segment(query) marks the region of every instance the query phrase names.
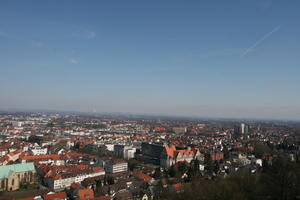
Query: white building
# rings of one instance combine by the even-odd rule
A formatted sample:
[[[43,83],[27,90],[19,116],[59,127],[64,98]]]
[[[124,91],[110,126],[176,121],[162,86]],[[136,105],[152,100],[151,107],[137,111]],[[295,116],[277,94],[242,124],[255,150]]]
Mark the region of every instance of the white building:
[[[127,172],[128,170],[128,163],[126,161],[122,160],[109,160],[111,161],[106,162],[104,166],[105,172],[108,174],[120,173]]]
[[[246,158],[242,158],[238,159],[238,162],[242,165],[244,166],[247,165],[251,164],[251,160],[250,160]]]
[[[25,122],[17,121],[13,121],[12,124],[14,127],[20,127],[25,124],[23,123]]]
[[[114,148],[114,154],[115,156],[123,158],[128,160],[129,159],[134,158],[135,156],[136,148],[132,147],[133,146],[119,145],[115,145]]]
[[[59,191],[70,187],[72,183],[81,183],[84,179],[99,176],[103,176],[105,175],[105,171],[103,170],[99,170],[101,171],[90,173],[74,174],[67,174],[59,175],[47,178],[45,178],[45,181],[48,186],[52,188],[56,191]]]
[[[257,158],[251,160],[251,162],[255,164],[260,166],[261,168],[263,164],[262,163],[262,159],[255,159]]]
[[[114,146],[116,145],[112,144],[105,144],[105,146],[106,146],[108,151],[114,151]]]
[[[48,149],[47,148],[43,148],[38,146],[36,147],[29,148],[29,151],[33,153],[33,155],[46,155],[48,151]]]
[[[168,167],[177,163],[178,162],[183,162],[191,163],[192,160],[199,159],[197,160],[202,161],[204,160],[204,156],[200,153],[198,149],[192,148],[194,149],[177,150],[175,146],[173,145],[170,146],[166,145],[165,145],[163,150],[161,154],[160,161],[160,165],[164,167]]]
[[[205,167],[205,165],[203,164],[199,164],[199,169],[200,171],[204,171]]]
[[[185,127],[173,127],[173,131],[177,134],[182,134],[187,132],[187,128]]]

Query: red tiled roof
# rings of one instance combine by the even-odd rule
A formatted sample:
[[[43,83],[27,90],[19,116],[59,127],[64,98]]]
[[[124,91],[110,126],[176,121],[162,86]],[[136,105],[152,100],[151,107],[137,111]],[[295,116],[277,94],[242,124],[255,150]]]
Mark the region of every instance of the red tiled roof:
[[[49,200],[62,199],[66,199],[67,197],[67,196],[65,192],[60,192],[51,194],[43,195],[43,199],[45,200]]]
[[[82,184],[78,183],[75,183],[75,182],[71,184],[71,185],[72,188],[76,188],[80,186]]]
[[[94,193],[92,189],[82,189],[78,190],[78,192],[79,200],[86,200],[88,198],[90,200],[94,200]]]
[[[11,152],[7,155],[12,156],[13,156],[17,154],[22,153],[22,150],[18,150]]]
[[[95,172],[99,172],[104,171],[104,169],[100,167],[94,167],[93,170]]]
[[[111,200],[111,196],[98,196],[100,197],[95,197],[95,200]]]
[[[22,161],[23,160],[39,160],[46,159],[59,160],[60,158],[60,156],[55,154],[49,154],[47,155],[25,155],[20,157]]]
[[[173,145],[170,146],[166,145],[165,144],[165,149],[167,153],[167,155],[173,158],[177,156],[178,154],[182,154],[185,155],[190,154],[195,155],[197,153],[197,149],[193,148],[195,149],[187,150],[176,150],[176,147]]]
[[[175,158],[175,154],[176,148],[174,145],[172,145],[169,147],[167,144],[165,147],[165,148],[168,155],[169,156],[173,158],[174,156]]]
[[[153,177],[150,176],[139,171],[135,170],[134,172],[133,170],[133,176],[135,176],[135,177],[143,180],[147,182],[151,182],[149,181],[153,180]]]
[[[178,191],[182,190],[182,184],[178,183],[176,184],[174,184],[172,185],[176,191]]]

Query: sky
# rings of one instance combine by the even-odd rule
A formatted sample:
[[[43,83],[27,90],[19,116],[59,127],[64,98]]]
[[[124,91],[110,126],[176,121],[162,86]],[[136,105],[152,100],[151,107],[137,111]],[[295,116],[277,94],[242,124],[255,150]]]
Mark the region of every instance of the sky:
[[[289,119],[300,120],[300,0],[239,0],[221,1],[209,0],[205,1],[161,0],[146,1],[142,0],[83,1],[75,0],[27,1],[3,0],[0,4],[0,110],[17,109],[23,110],[38,109],[92,112],[115,112],[205,117]]]

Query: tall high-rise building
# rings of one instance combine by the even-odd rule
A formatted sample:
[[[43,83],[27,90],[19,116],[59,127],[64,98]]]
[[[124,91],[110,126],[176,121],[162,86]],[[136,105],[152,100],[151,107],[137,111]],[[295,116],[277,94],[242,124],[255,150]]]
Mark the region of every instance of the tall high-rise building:
[[[241,125],[236,125],[234,128],[234,135],[244,135],[249,133],[249,125],[244,123],[239,124]]]

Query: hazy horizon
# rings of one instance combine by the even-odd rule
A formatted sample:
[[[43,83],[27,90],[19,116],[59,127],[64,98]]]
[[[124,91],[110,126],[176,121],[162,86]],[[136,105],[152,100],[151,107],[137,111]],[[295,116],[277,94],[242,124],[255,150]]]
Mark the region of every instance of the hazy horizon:
[[[0,9],[0,110],[12,109],[21,110],[43,109],[67,111],[94,112],[110,112],[171,115],[217,118],[252,118],[300,120],[300,70],[299,66],[300,38],[299,13],[300,1],[266,0],[218,2],[206,1],[118,1],[114,2],[90,1],[1,1]]]

